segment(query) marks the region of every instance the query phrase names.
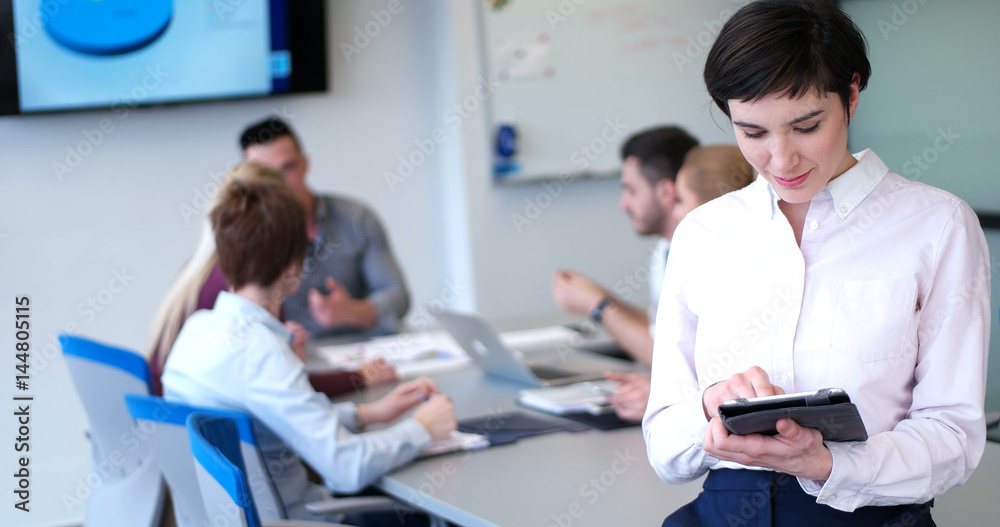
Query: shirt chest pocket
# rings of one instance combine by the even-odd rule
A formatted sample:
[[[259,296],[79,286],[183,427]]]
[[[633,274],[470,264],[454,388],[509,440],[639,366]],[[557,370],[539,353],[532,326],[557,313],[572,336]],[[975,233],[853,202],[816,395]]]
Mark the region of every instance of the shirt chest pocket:
[[[871,362],[899,357],[903,353],[908,334],[915,318],[916,294],[916,282],[904,280],[874,280],[870,281],[854,281],[842,283],[838,289],[832,323],[831,348],[865,362]]]

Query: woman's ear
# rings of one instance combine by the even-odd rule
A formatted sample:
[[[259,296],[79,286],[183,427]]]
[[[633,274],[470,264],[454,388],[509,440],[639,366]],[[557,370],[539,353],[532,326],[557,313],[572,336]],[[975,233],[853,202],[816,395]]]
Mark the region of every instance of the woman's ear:
[[[851,81],[849,88],[848,113],[849,122],[853,121],[854,114],[859,100],[860,91],[859,87],[860,83],[860,76],[858,72],[854,72]]]
[[[655,188],[654,188],[657,200],[662,209],[669,211],[676,202],[676,181],[665,177],[657,182]]]

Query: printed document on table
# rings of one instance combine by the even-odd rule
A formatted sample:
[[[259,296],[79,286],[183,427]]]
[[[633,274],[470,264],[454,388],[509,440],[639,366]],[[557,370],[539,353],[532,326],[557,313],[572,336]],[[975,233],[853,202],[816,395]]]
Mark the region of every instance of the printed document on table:
[[[463,432],[456,430],[451,432],[450,436],[444,439],[433,441],[421,451],[421,457],[459,451],[478,449],[490,446],[490,441],[485,435]]]
[[[363,363],[380,358],[385,360],[396,369],[397,374],[402,378],[411,378],[417,376],[461,369],[471,364],[471,360],[456,342],[443,330],[431,330],[376,338],[365,342],[324,346],[317,347],[317,356],[330,367],[347,370],[356,370]]]

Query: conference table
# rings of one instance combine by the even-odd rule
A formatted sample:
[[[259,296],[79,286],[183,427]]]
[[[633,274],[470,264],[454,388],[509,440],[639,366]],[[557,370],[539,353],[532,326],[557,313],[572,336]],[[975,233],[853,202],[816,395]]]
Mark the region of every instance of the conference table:
[[[640,426],[607,431],[592,429],[576,432],[559,432],[524,438],[511,444],[420,459],[387,474],[375,483],[378,488],[401,501],[462,526],[582,527],[624,525],[659,525],[666,516],[699,495],[702,479],[677,486],[661,481],[649,465]],[[516,403],[517,392],[526,386],[488,375],[472,366],[460,370],[430,375],[440,390],[452,398],[458,420],[487,416],[498,416],[511,411],[534,412]],[[998,525],[993,495],[1000,486],[1000,444],[988,441],[984,458],[968,483],[937,498],[933,513],[938,525]],[[565,358],[567,367],[634,368],[634,363],[583,351]],[[362,401],[378,399],[392,388],[391,384],[372,387],[350,399]],[[528,353],[528,359],[547,359],[545,352]]]
[[[538,526],[575,527],[621,525],[659,525],[669,513],[695,498],[701,489],[701,481],[680,485],[669,485],[660,480],[649,465],[640,426],[607,431],[589,429],[577,432],[558,432],[524,438],[510,444],[425,458],[391,472],[376,482],[377,487],[400,500],[462,526]],[[458,420],[503,414],[512,411],[535,412],[516,403],[517,393],[524,385],[487,375],[473,366],[461,370],[430,375],[440,390],[452,399]],[[567,367],[630,370],[635,368],[635,363],[582,351],[564,358]],[[374,400],[386,393],[392,386],[375,386],[365,391],[361,400]],[[529,360],[556,359],[542,351],[525,353]]]

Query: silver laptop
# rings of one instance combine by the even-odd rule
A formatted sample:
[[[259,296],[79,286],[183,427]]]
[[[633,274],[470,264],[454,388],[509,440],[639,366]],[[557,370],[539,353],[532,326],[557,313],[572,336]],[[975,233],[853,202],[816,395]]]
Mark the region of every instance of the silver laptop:
[[[507,347],[496,333],[481,316],[446,310],[435,316],[440,324],[467,353],[473,361],[487,374],[517,381],[533,386],[554,386],[603,378],[603,370],[579,371],[560,365],[552,364],[556,361],[525,363],[518,352]]]

